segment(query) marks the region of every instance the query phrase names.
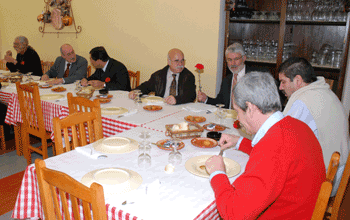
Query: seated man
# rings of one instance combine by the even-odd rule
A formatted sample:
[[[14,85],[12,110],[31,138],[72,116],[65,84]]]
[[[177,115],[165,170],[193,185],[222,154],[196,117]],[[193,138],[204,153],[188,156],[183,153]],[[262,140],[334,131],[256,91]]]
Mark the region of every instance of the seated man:
[[[332,196],[334,196],[338,188],[349,152],[349,136],[348,117],[342,104],[330,88],[323,77],[316,77],[312,66],[305,58],[293,57],[285,61],[279,68],[280,89],[284,92],[289,99],[283,112],[284,115],[289,115],[306,123],[311,128],[318,139],[322,148],[325,166],[328,166],[331,156],[334,151],[340,152],[340,159],[338,171],[335,178]]]
[[[85,58],[75,54],[75,52],[72,46],[68,44],[65,44],[60,47],[61,56],[56,58],[54,65],[42,76],[42,80],[45,81],[49,80],[49,78],[58,78],[47,83],[52,84],[62,84],[60,83],[68,84],[73,83],[77,80],[81,80],[81,79],[86,77],[87,71],[87,61]]]
[[[215,194],[217,209],[223,219],[271,219],[311,219],[321,186],[326,179],[326,173],[320,144],[310,128],[304,123],[289,116],[284,117],[282,113],[279,93],[273,77],[269,74],[261,72],[252,72],[243,77],[236,85],[233,92],[233,105],[238,114],[238,118],[247,131],[255,135],[252,141],[229,134],[223,134],[219,142],[222,150],[233,145],[250,156],[244,172],[231,184],[225,172],[226,170],[222,156],[212,156],[206,162],[206,168],[210,175],[210,182]]]
[[[151,92],[154,92],[156,96],[164,97],[166,103],[171,105],[187,103],[192,102],[196,99],[196,92],[195,77],[188,69],[184,67],[185,64],[184,55],[182,51],[178,49],[173,49],[168,52],[168,60],[167,58],[168,65],[162,69],[157,71],[151,75],[150,79],[140,85],[136,89],[141,90],[142,94],[147,94]],[[134,99],[136,95],[132,90],[129,94],[129,98]]]
[[[225,104],[224,108],[231,108],[231,102],[232,90],[235,84],[247,73],[254,71],[258,71],[269,72],[269,70],[260,68],[246,66],[245,63],[246,57],[244,49],[241,44],[236,42],[232,44],[226,49],[225,54],[228,69],[230,70],[230,74],[228,71],[226,77],[222,80],[220,91],[216,98],[212,98],[207,96],[204,92],[198,91],[198,101],[213,105],[220,104]]]
[[[81,84],[82,86],[86,86],[90,85],[94,87],[100,88],[104,87],[109,90],[119,90],[130,91],[131,89],[130,84],[130,80],[128,72],[126,67],[120,62],[114,59],[109,57],[104,47],[94,47],[90,52],[90,62],[96,69],[95,73],[88,78],[82,79]]]
[[[15,38],[13,45],[13,46],[17,53],[16,59],[15,60],[12,56],[12,52],[10,50],[6,52],[6,54],[4,58],[7,63],[6,64],[7,68],[12,72],[18,72],[26,74],[24,73],[32,72],[32,75],[41,76],[42,76],[43,72],[42,74],[41,62],[40,58],[36,51],[30,46],[27,44],[29,43],[27,38],[23,36],[19,36]]]

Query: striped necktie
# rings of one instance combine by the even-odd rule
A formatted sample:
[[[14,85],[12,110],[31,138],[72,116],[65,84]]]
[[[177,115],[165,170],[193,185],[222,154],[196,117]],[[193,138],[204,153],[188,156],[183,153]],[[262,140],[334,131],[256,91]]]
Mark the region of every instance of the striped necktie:
[[[176,74],[172,74],[173,78],[173,80],[171,84],[170,89],[169,95],[171,95],[175,97],[176,95]]]

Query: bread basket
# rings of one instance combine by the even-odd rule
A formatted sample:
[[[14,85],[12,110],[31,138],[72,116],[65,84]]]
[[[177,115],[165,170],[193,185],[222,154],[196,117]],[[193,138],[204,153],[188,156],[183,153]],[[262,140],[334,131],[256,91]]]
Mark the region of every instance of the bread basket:
[[[9,77],[9,80],[12,82],[10,83],[22,82],[22,76],[11,76],[13,77]]]
[[[92,88],[89,92],[86,90],[81,90],[75,94],[78,95],[76,96],[83,97],[89,99],[92,97],[95,90],[93,89]]]
[[[187,130],[173,130],[173,128],[174,124],[171,124],[165,125],[166,129],[166,131],[165,135],[173,138],[186,139],[190,139],[194,138],[199,137],[201,136],[204,129],[203,127],[195,123],[189,123],[188,125],[189,129]]]

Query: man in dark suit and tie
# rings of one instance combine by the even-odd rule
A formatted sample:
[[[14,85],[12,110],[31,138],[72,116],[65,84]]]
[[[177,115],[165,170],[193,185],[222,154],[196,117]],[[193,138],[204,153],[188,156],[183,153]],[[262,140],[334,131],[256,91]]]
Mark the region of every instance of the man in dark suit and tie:
[[[268,72],[268,69],[264,69],[246,66],[245,63],[246,58],[244,49],[241,44],[236,42],[229,46],[226,50],[225,55],[227,63],[228,68],[232,74],[228,74],[222,81],[220,91],[216,98],[212,98],[208,96],[204,93],[198,90],[198,101],[213,105],[220,104],[225,104],[224,108],[231,108],[232,104],[231,102],[232,90],[236,83],[247,73],[255,71]]]
[[[185,67],[184,53],[180,50],[175,48],[168,51],[168,65],[152,74],[149,80],[141,84],[137,89],[141,90],[142,94],[147,94],[151,92],[154,92],[156,96],[164,97],[164,101],[168,104],[172,105],[193,102],[196,98],[196,93],[195,76]],[[134,91],[129,92],[129,98],[134,99],[136,95]]]
[[[96,69],[95,73],[88,78],[84,78],[81,82],[81,86],[86,86],[90,85],[94,87],[101,88],[103,87],[109,90],[119,90],[130,91],[131,89],[130,84],[130,80],[129,75],[127,69],[124,64],[114,59],[109,57],[104,47],[101,46],[93,48],[90,52],[90,62]]]
[[[68,84],[73,83],[77,80],[80,80],[86,77],[87,71],[87,61],[85,58],[75,54],[75,52],[72,46],[68,44],[65,44],[60,47],[61,56],[56,58],[54,65],[42,76],[42,80],[45,81],[49,80],[49,78],[58,78],[47,83],[49,84]]]

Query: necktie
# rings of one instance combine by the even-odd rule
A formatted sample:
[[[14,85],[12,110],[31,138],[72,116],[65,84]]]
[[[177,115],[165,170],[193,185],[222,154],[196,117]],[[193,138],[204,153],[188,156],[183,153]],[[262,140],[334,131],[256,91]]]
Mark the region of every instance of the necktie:
[[[68,77],[69,73],[69,68],[71,64],[69,63],[68,62],[67,67],[63,76],[63,78],[64,78]]]
[[[233,109],[233,103],[232,105],[233,97],[233,90],[237,82],[237,80],[238,74],[234,74],[232,84],[231,91],[231,95],[230,99],[231,107],[230,105],[231,109]]]
[[[170,89],[169,95],[171,95],[175,97],[176,95],[176,74],[172,74],[173,78],[173,80],[171,84]]]

